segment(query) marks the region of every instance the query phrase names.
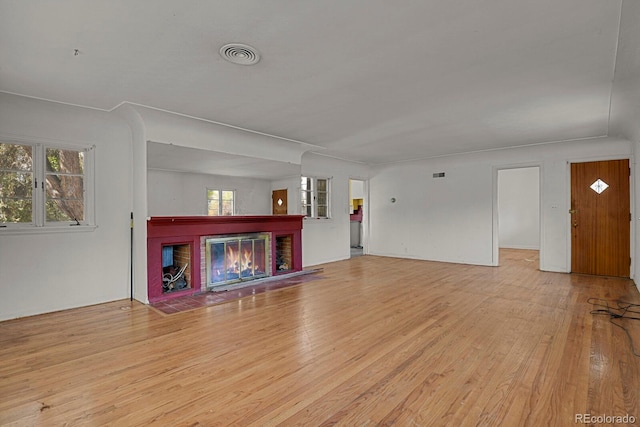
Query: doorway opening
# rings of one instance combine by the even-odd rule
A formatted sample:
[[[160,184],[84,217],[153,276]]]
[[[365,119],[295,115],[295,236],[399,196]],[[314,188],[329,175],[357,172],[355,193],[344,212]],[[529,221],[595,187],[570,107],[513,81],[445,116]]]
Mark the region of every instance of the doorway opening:
[[[349,179],[349,195],[350,217],[350,256],[355,257],[363,255],[364,251],[365,223],[366,219],[365,210],[365,181],[356,179]]]
[[[540,208],[540,166],[535,166],[499,169],[497,175],[497,259],[493,261],[495,265],[500,265],[503,257],[515,257],[526,263],[534,263],[539,269],[540,261],[540,237],[541,233]]]

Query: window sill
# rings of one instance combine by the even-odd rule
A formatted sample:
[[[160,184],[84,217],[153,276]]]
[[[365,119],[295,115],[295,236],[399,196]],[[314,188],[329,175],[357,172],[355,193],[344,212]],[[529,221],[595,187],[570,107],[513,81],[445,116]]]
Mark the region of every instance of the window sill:
[[[0,228],[0,235],[19,235],[36,234],[59,233],[93,232],[97,227],[97,225],[85,225],[73,226],[70,225],[66,226],[59,226],[37,227],[33,226],[29,227],[28,226],[20,227],[4,227]]]

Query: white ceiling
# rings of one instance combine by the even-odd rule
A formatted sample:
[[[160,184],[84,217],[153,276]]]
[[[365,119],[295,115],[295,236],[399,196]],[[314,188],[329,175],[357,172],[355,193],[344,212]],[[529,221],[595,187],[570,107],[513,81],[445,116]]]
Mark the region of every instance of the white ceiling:
[[[170,144],[151,142],[147,142],[147,164],[150,169],[179,172],[200,173],[212,175],[219,175],[263,179],[272,179],[283,177],[300,175],[300,166],[295,164],[222,153],[178,146]]]
[[[0,91],[108,110],[126,101],[325,147],[324,154],[374,164],[513,146],[605,136],[609,134],[610,102],[615,68],[622,0],[460,0],[438,1],[327,0],[312,2],[289,0],[55,0],[0,0]],[[219,47],[230,42],[246,43],[260,50],[262,61],[251,67],[227,63],[218,54]]]

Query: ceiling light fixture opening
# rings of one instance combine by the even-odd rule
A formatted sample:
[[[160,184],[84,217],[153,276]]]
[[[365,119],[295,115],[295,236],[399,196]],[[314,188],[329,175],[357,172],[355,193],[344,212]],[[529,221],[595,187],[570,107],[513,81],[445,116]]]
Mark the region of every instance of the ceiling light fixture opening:
[[[246,44],[234,43],[228,44],[221,47],[219,51],[220,55],[226,60],[233,63],[241,65],[253,65],[260,61],[260,53],[254,48]]]

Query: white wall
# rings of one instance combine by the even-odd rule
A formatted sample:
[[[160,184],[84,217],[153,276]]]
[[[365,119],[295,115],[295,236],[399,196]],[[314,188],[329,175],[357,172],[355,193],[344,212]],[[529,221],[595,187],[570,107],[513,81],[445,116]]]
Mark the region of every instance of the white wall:
[[[230,154],[252,157],[260,157],[271,160],[284,161],[293,164],[300,164],[302,153],[313,146],[214,123],[130,103],[123,103],[114,110],[114,114],[124,119],[129,125],[132,131],[133,146],[131,159],[132,171],[132,183],[134,223],[134,293],[136,300],[148,303],[147,274],[147,245],[146,218],[151,215],[148,205],[147,158],[147,142],[152,141],[186,147],[203,149]]]
[[[149,216],[160,215],[202,215],[204,207],[202,199],[203,190],[209,184],[233,185],[235,189],[244,189],[243,194],[249,196],[243,198],[240,214],[271,214],[271,190],[288,188],[288,214],[300,214],[300,181],[299,176],[285,178],[269,182],[242,178],[224,177],[210,175],[179,173],[151,170],[148,173],[148,206]],[[301,175],[331,178],[331,219],[305,219],[303,225],[303,266],[309,266],[350,258],[349,179],[355,176],[363,179],[367,179],[368,167],[311,153],[302,156]],[[163,194],[167,191],[176,195],[169,201]]]
[[[622,10],[620,26],[620,34],[616,59],[614,79],[611,102],[610,134],[624,137],[634,143],[634,158],[631,164],[636,171],[632,189],[634,193],[635,209],[636,214],[632,223],[632,229],[635,233],[635,248],[640,248],[640,196],[640,176],[636,167],[640,162],[640,66],[640,51],[635,44],[640,37],[640,22],[637,18],[640,14],[640,3],[636,0],[623,0],[622,5]],[[636,250],[632,255],[635,265],[640,265],[640,251]],[[636,285],[640,291],[640,274],[636,268],[635,278]]]
[[[604,138],[591,140],[567,142],[430,159],[375,168],[370,179],[370,254],[484,265],[497,265],[497,232],[494,228],[495,197],[497,189],[497,169],[540,164],[541,182],[541,266],[543,270],[565,272],[569,270],[568,256],[570,249],[568,209],[569,205],[569,161],[582,161],[612,158],[629,158],[631,154],[631,143],[625,140]],[[431,178],[435,172],[445,172],[445,178]],[[396,198],[396,203],[391,203],[391,197]]]
[[[351,199],[363,199],[365,198],[364,189],[364,181],[360,180],[351,180],[350,184],[351,186]]]
[[[488,265],[494,265],[494,200],[498,168],[537,164],[541,165],[541,268],[552,271],[568,271],[569,238],[568,215],[568,162],[630,157],[633,143],[609,138],[570,142],[425,160],[373,168],[371,177],[366,166],[310,153],[301,156],[301,172],[305,175],[332,178],[332,220],[304,220],[303,239],[303,265],[308,266],[349,258],[349,178],[369,179],[369,207],[368,252],[374,254]],[[146,226],[143,219],[156,207],[147,210],[146,123],[133,107],[121,106],[113,114],[0,93],[0,135],[8,140],[12,137],[42,139],[96,146],[96,217],[98,228],[92,232],[16,235],[0,235],[0,320],[127,298],[129,294],[129,215],[133,209],[136,220],[134,248],[135,294],[137,299],[146,302]],[[299,206],[299,184],[292,179],[269,184],[264,191],[268,201],[272,190],[285,183],[297,200],[289,206]],[[446,172],[446,177],[437,181],[432,178],[433,172]],[[640,199],[636,174],[636,202]],[[186,127],[172,136],[178,139]],[[636,147],[635,155],[640,157],[640,147]],[[207,137],[203,127],[200,137]]]
[[[640,37],[640,21],[638,17],[640,13],[640,3],[636,0],[623,0],[620,27],[620,33],[616,58],[614,81],[612,89],[611,106],[610,135],[618,135],[634,142],[640,142],[640,50],[637,45],[637,41]]]
[[[129,296],[129,280],[131,188],[131,131],[125,122],[112,114],[0,93],[0,135],[3,139],[18,138],[95,145],[96,230],[83,232],[0,235],[0,320],[42,313],[126,298]]]
[[[148,303],[147,268],[147,229],[146,225],[147,211],[147,175],[146,171],[147,155],[146,131],[140,114],[128,104],[123,104],[113,111],[114,115],[122,118],[130,127],[132,136],[131,164],[131,185],[133,220],[133,253],[132,262],[129,266],[133,273],[132,285],[134,298],[139,301]]]
[[[171,144],[179,146],[201,149],[217,152],[270,160],[295,164],[299,164],[302,153],[314,147],[313,145],[237,128],[206,120],[198,119],[138,105],[131,106],[141,117],[144,124],[146,141]]]
[[[498,171],[498,213],[499,235],[499,248],[528,249],[539,249],[540,223],[539,184],[539,167],[530,167],[528,168],[505,169]]]
[[[385,167],[372,174],[370,181],[370,254],[486,265],[491,265],[492,201],[492,171],[490,165],[483,168],[466,157],[408,163]],[[433,178],[433,173],[445,172],[445,178]]]
[[[235,190],[235,206],[237,215],[269,215],[271,210],[271,182],[257,179],[190,173],[149,170],[147,182],[148,192],[148,216],[185,215],[207,215],[206,189]]]
[[[305,219],[303,223],[303,266],[310,266],[350,258],[350,220],[349,179],[355,177],[365,180],[368,176],[368,166],[336,159],[312,153],[307,153],[302,156],[302,175],[320,178],[327,177],[331,178],[331,219]],[[301,191],[299,183],[296,191]]]

